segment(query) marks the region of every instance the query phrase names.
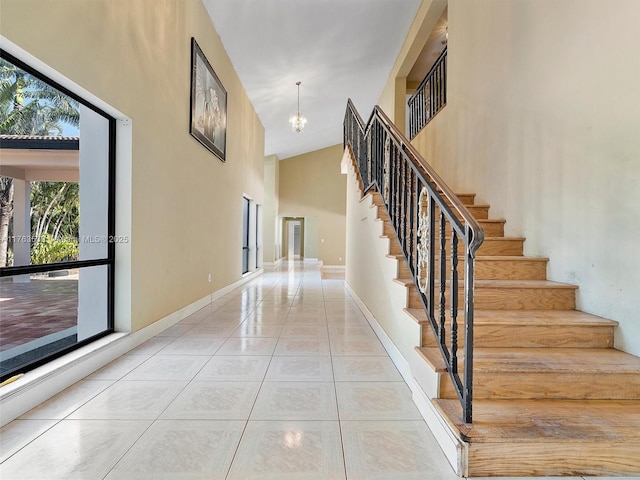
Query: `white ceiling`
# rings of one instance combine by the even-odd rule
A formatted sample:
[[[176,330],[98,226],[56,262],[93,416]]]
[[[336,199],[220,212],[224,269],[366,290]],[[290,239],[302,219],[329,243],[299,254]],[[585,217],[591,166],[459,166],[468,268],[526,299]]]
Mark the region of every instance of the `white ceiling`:
[[[350,97],[365,120],[378,100],[421,0],[202,0],[247,93],[265,129],[265,155],[276,154],[281,159],[333,145],[342,143],[342,122],[347,101]],[[297,110],[296,84],[300,80],[300,111],[309,119],[305,130],[297,134],[291,131],[288,120]]]

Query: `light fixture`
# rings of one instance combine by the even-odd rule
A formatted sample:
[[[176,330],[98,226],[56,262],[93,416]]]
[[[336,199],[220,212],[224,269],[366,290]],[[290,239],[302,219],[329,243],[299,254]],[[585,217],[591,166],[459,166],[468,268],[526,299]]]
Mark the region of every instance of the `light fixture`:
[[[301,81],[296,82],[297,88],[297,113],[291,116],[289,120],[293,131],[297,133],[301,132],[304,128],[307,122],[306,117],[300,113],[300,93],[300,87]]]

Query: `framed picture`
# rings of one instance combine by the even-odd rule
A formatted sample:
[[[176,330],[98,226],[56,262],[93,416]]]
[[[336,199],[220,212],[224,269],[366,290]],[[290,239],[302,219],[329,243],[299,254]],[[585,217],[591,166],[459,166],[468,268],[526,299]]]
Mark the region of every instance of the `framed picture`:
[[[191,51],[192,63],[191,76],[190,133],[195,138],[222,161],[226,162],[226,136],[227,114],[227,93],[196,41],[193,37],[191,43]]]

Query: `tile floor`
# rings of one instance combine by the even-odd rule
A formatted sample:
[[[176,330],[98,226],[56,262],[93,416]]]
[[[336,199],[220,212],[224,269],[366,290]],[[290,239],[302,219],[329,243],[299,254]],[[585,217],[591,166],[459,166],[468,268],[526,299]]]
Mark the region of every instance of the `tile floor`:
[[[318,268],[295,264],[271,271],[211,304],[6,426],[0,432],[0,476],[3,480],[180,479],[274,480],[341,479],[452,479],[456,477],[413,403],[409,390],[341,280],[322,280]]]

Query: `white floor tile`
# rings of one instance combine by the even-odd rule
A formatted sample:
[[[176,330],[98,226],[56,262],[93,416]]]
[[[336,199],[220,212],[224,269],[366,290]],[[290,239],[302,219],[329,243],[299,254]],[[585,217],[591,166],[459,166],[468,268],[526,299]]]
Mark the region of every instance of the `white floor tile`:
[[[333,357],[333,364],[335,381],[346,382],[360,382],[381,381],[392,382],[403,381],[402,377],[391,360],[387,357]]]
[[[17,419],[0,428],[0,463],[4,461],[33,440],[38,437],[58,422],[58,420],[25,420]]]
[[[304,337],[281,337],[278,341],[275,351],[275,355],[314,356],[330,356],[331,353],[329,341],[326,337],[312,337],[306,336]]]
[[[230,471],[227,480],[330,480],[345,479],[344,466],[338,422],[328,421],[320,422],[288,421],[250,421],[244,433]]]
[[[20,419],[63,419],[85,404],[100,393],[113,384],[113,381],[99,380],[83,380],[69,387],[45,402],[21,416]]]
[[[127,374],[150,358],[152,354],[138,354],[139,350],[135,352],[137,353],[124,355],[111,362],[87,377],[87,379],[98,380],[118,380]],[[162,337],[163,342],[157,344],[155,350],[158,351],[165,346],[176,339],[169,337]]]
[[[188,324],[176,324],[159,333],[157,336],[162,337],[178,337],[182,335],[192,328],[194,327],[194,325]]]
[[[327,356],[318,357],[316,356],[274,356],[271,362],[264,381],[327,381],[331,382],[334,378],[333,374],[331,358]]]
[[[193,381],[256,381],[261,382],[264,378],[268,367],[271,360],[271,356],[213,356],[195,377]]]
[[[150,425],[152,421],[136,420],[63,420],[37,438],[26,448],[19,451],[0,466],[0,479],[8,480],[102,480],[131,446]]]
[[[151,355],[156,353],[173,340],[173,338],[169,337],[156,336],[143,343],[134,349],[129,352],[129,354],[144,355]]]
[[[123,378],[123,380],[138,380],[179,381],[192,379],[210,358],[209,356],[175,355],[165,355],[157,354],[132,371]]]
[[[457,480],[457,477],[423,421],[342,421],[342,431],[346,468],[349,480],[381,479],[393,480],[397,479],[410,480],[436,479],[441,480]]]
[[[229,322],[221,323],[216,321],[210,322],[205,321],[200,324],[195,326],[184,334],[185,337],[217,337],[226,338],[235,330],[240,323],[240,321],[234,322]]]
[[[264,382],[260,391],[251,415],[251,420],[338,420],[335,391],[333,382]]]
[[[328,331],[326,325],[307,325],[292,323],[287,323],[284,327],[280,335],[282,337],[303,337],[307,336],[328,339]]]
[[[412,400],[410,390],[404,382],[336,382],[336,389],[340,419],[345,420],[418,420],[423,419]]]
[[[246,337],[248,338],[231,338],[227,339],[220,349],[217,351],[216,355],[220,356],[239,355],[237,356],[250,355],[258,355],[256,356],[272,355],[275,349],[277,341],[277,338]]]
[[[279,324],[269,324],[247,323],[243,323],[233,331],[230,336],[233,337],[277,337],[279,336],[283,326]]]
[[[378,356],[387,357],[388,355],[386,351],[380,342],[376,337],[363,336],[359,337],[337,338],[335,336],[330,339],[331,351],[334,356]]]
[[[260,382],[199,382],[193,381],[182,391],[159,417],[163,419],[199,419],[222,420],[247,420],[253,406],[261,384]]]
[[[170,480],[181,479],[224,480],[242,433],[245,423],[241,421],[179,420],[181,421],[161,420],[154,423],[118,464],[105,480]]]
[[[186,386],[186,382],[134,381],[120,381],[110,387],[81,407],[67,418],[75,419],[156,419]]]
[[[226,339],[222,338],[205,336],[195,336],[191,333],[190,333],[176,339],[161,350],[160,349],[159,355],[199,355],[203,356],[208,355],[213,355],[221,346]]]

